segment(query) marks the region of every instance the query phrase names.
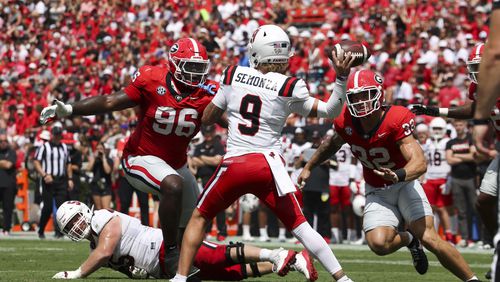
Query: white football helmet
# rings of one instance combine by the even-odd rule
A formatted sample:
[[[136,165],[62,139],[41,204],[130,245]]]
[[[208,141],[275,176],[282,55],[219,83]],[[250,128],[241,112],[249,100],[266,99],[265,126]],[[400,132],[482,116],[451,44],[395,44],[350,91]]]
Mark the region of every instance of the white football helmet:
[[[241,197],[240,198],[240,205],[243,212],[252,212],[257,210],[259,206],[259,198],[252,194],[246,194]]]
[[[248,47],[250,66],[255,69],[260,63],[287,63],[289,60],[291,48],[291,44],[288,36],[285,31],[278,26],[274,25],[263,25],[255,30],[249,42]]]
[[[366,202],[366,200],[365,196],[361,195],[357,194],[352,201],[352,205],[353,211],[356,215],[362,217],[363,215],[364,210]]]
[[[66,201],[58,208],[56,216],[57,223],[62,233],[66,235],[74,241],[79,241],[85,238],[90,234],[91,228],[91,221],[93,214],[93,208],[89,210],[89,207],[83,203],[78,201]]]
[[[435,117],[430,123],[430,135],[432,139],[437,140],[444,138],[446,134],[446,129],[447,125],[446,121],[443,118],[439,117]]]

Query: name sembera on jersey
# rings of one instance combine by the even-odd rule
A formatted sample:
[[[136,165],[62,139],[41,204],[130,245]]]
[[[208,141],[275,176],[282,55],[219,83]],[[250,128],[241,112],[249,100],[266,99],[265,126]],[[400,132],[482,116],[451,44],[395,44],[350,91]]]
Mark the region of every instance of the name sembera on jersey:
[[[221,86],[221,95],[216,95],[212,102],[221,109],[227,109],[229,125],[226,157],[242,155],[252,152],[262,152],[272,150],[281,152],[281,132],[287,118],[292,112],[294,102],[300,101],[301,103],[310,98],[308,90],[304,81],[299,79],[272,72],[264,74],[254,68],[231,66],[225,70]],[[228,87],[230,91],[223,89]]]
[[[337,133],[342,137],[344,141],[350,144],[353,155],[360,161],[363,166],[363,174],[366,182],[373,187],[382,187],[394,184],[375,174],[372,170],[382,167],[388,168],[394,170],[404,167],[407,162],[396,143],[398,141],[412,134],[415,127],[415,115],[406,108],[401,106],[388,106],[377,127],[372,130],[370,134],[364,134],[358,119],[352,117],[352,116],[345,106],[341,115],[334,120],[334,127]]]
[[[187,161],[187,148],[193,136],[197,134],[200,128],[202,115],[205,108],[212,99],[219,87],[217,82],[211,81],[205,81],[205,87],[199,87],[191,94],[185,97],[179,91],[174,84],[172,75],[167,67],[157,66],[142,66],[135,74],[131,83],[123,90],[132,100],[141,106],[137,128],[132,134],[124,150],[124,157],[131,155],[151,155],[159,157],[175,169],[181,168]]]

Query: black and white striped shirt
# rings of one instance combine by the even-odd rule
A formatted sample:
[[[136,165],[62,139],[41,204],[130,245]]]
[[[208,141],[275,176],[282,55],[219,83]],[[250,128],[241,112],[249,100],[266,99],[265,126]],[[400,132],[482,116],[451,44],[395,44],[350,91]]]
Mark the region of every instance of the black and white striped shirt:
[[[70,162],[70,155],[68,150],[67,145],[62,143],[58,145],[53,144],[49,142],[46,142],[38,148],[35,155],[36,160],[40,161],[42,166],[43,171],[48,174],[59,177],[67,175],[67,167]]]

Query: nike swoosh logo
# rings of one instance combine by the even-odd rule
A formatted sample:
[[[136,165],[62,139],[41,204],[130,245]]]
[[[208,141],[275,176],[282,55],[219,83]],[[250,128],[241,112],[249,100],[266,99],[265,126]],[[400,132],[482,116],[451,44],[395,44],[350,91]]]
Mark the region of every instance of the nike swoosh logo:
[[[378,134],[378,138],[380,138],[386,135],[386,132],[380,134]]]

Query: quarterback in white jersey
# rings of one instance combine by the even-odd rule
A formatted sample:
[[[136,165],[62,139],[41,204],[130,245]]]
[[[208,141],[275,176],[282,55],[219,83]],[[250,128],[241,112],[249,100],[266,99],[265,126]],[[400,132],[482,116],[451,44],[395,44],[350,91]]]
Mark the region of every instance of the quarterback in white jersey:
[[[446,129],[447,123],[442,117],[436,117],[429,123],[429,131],[427,140],[421,145],[427,160],[427,170],[422,185],[428,199],[435,213],[437,214],[445,232],[446,240],[452,243],[456,243],[451,227],[450,212],[453,212],[453,200],[451,192],[451,186],[447,184],[447,178],[451,168],[446,159],[446,145],[450,139],[446,135]],[[424,131],[419,134],[425,134]]]
[[[151,278],[168,278],[165,271],[166,263],[164,259],[165,251],[161,230],[142,225],[139,220],[128,215],[111,210],[103,209],[95,211],[90,210],[85,204],[77,201],[67,201],[59,209],[57,213],[57,222],[64,234],[76,241],[88,239],[91,245],[91,252],[87,260],[76,271],[65,271],[57,273],[53,278],[58,279],[74,279],[86,277],[101,267],[108,267],[125,274],[130,278],[136,279]],[[262,249],[240,243],[221,245],[204,241],[195,259],[195,265],[200,269],[199,278],[203,280],[237,281],[250,277],[256,277],[275,272],[279,269],[289,255],[293,255],[293,262],[289,267],[304,274],[307,280],[313,275],[317,275],[312,260],[307,251],[297,252],[280,248],[274,250]]]
[[[217,213],[225,209],[242,195],[250,193],[255,195],[274,212],[284,225],[321,263],[336,280],[349,281],[331,250],[321,236],[308,224],[294,195],[296,190],[285,168],[281,154],[280,136],[287,117],[292,113],[298,113],[305,116],[333,118],[341,112],[345,99],[346,77],[349,73],[353,58],[348,52],[345,57],[342,51],[338,57],[332,51],[333,63],[338,75],[332,95],[326,103],[310,96],[305,81],[284,75],[288,67],[291,45],[288,36],[279,26],[265,25],[258,28],[252,36],[249,45],[250,67],[230,66],[225,70],[221,80],[219,91],[205,110],[202,119],[203,124],[211,124],[226,111],[228,118],[227,154],[200,197],[184,235],[178,273],[172,281],[184,281],[203,237],[203,232],[210,221]]]

